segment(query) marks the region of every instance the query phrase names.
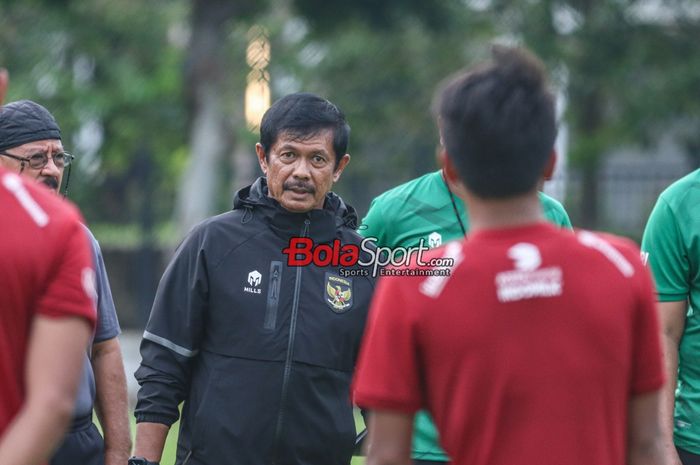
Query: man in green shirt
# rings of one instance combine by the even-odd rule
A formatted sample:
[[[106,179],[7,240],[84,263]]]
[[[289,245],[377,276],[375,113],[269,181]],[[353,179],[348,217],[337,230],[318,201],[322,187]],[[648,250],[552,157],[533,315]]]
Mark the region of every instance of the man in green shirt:
[[[469,219],[463,201],[452,193],[441,170],[424,175],[393,188],[375,198],[358,231],[363,237],[376,237],[378,246],[389,247],[405,247],[418,246],[422,238],[425,245],[431,248],[437,247],[449,241],[464,237],[469,228]],[[420,411],[416,416],[414,427],[412,450],[412,457],[416,465],[450,461],[448,457],[439,445],[438,434],[430,416],[426,411]],[[571,225],[568,215],[560,203],[547,195],[540,193],[540,199],[546,218],[553,223],[571,229]]]
[[[662,419],[666,428],[668,463],[676,465],[687,465],[700,464],[700,358],[700,170],[696,170],[672,184],[660,195],[647,223],[642,242],[642,253],[650,267],[656,282],[660,320],[663,332],[664,351],[668,380],[665,386]]]

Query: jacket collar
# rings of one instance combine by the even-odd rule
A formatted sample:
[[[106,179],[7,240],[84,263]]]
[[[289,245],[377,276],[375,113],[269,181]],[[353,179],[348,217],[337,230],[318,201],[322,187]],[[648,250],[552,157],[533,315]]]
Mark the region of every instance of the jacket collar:
[[[284,238],[295,236],[301,236],[306,229],[306,236],[318,243],[327,243],[339,236],[342,228],[356,229],[358,217],[354,208],[346,203],[338,196],[330,191],[326,196],[323,209],[316,209],[303,213],[290,212],[282,207],[276,199],[269,198],[266,177],[259,177],[254,183],[238,191],[234,198],[234,210],[242,209],[246,210],[242,222],[248,222],[254,215],[267,222],[275,233]]]

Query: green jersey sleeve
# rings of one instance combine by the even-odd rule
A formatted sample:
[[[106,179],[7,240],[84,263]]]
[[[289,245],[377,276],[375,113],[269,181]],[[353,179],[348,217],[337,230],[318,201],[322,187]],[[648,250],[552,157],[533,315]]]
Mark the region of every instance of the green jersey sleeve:
[[[659,198],[650,216],[643,235],[642,244],[642,251],[655,279],[659,301],[674,301],[685,300],[689,293],[689,283],[690,265],[683,238],[676,216],[671,208],[663,198]]]
[[[539,197],[543,210],[545,218],[550,222],[560,227],[572,230],[573,228],[572,224],[568,215],[562,204],[555,199],[539,191]]]
[[[375,237],[377,240],[377,245],[386,246],[390,236],[388,229],[390,224],[390,220],[385,213],[381,203],[376,197],[371,203],[368,211],[366,215],[363,219],[357,232],[364,237]]]

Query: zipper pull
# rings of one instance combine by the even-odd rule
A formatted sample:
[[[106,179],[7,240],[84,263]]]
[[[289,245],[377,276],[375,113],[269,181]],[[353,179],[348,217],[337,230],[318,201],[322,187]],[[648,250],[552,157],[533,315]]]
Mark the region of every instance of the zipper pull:
[[[272,279],[272,292],[271,294],[272,298],[277,299],[277,292],[278,290],[277,281],[279,278],[279,267],[275,266]]]

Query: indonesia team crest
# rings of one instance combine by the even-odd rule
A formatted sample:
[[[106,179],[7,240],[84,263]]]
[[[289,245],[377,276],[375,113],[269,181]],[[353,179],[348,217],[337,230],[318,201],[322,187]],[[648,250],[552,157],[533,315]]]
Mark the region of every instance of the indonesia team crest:
[[[327,272],[325,275],[325,298],[326,302],[335,313],[343,313],[352,308],[353,301],[352,296],[352,279],[347,278],[343,278],[337,275]]]

